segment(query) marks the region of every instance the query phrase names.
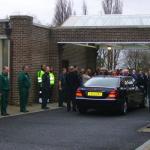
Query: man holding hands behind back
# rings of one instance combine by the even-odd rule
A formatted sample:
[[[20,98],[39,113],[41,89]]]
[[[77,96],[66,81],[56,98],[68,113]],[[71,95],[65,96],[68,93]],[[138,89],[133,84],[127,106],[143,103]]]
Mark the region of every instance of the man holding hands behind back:
[[[29,90],[31,86],[31,82],[29,74],[29,66],[25,65],[26,66],[23,66],[22,70],[19,74],[18,79],[19,88],[20,100],[20,112],[28,112],[28,110],[26,109],[28,102],[29,94]]]

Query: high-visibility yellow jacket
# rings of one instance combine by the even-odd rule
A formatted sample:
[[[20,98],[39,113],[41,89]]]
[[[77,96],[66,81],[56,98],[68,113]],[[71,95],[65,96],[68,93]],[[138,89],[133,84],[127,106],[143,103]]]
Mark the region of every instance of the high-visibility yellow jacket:
[[[39,84],[42,84],[42,76],[43,76],[45,72],[43,70],[39,70],[41,71],[38,71],[37,76],[37,80]]]
[[[55,83],[55,78],[54,73],[49,72],[51,73],[49,73],[50,81],[50,85],[54,85]]]

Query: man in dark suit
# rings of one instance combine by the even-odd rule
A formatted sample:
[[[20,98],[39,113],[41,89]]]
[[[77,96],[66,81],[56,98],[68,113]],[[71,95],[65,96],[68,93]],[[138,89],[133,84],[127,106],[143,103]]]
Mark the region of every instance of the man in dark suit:
[[[143,92],[146,97],[147,93],[147,78],[144,72],[142,71],[140,71],[138,76],[137,83],[137,84],[139,87]]]
[[[148,75],[147,88],[147,93],[149,101],[149,108],[150,106],[150,71],[149,69]],[[149,110],[150,112],[150,107]]]
[[[75,96],[77,88],[79,87],[81,83],[80,78],[78,74],[76,69],[72,66],[70,66],[69,69],[69,71],[66,76],[66,83],[67,99],[67,111],[70,111],[71,109],[71,102],[72,104],[72,110],[75,111],[76,111],[76,107]]]
[[[50,68],[49,66],[46,66],[46,70],[43,76],[42,77],[42,103],[41,108],[44,109],[49,109],[49,107],[47,107],[47,102],[49,98],[50,94],[50,78],[49,74]]]

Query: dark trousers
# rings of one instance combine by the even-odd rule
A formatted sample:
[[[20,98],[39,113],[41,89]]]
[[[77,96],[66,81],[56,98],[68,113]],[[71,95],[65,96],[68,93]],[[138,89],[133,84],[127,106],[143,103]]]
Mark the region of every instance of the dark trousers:
[[[150,110],[150,87],[148,87],[147,94],[148,99],[149,103],[149,112]]]
[[[27,88],[21,88],[19,89],[20,95],[20,111],[22,112],[26,111],[26,108],[28,103],[29,93],[29,89]]]
[[[50,102],[52,102],[53,92],[54,86],[51,86],[50,90],[49,91],[49,98],[48,98]]]
[[[72,104],[72,110],[75,111],[76,111],[76,106],[75,95],[75,91],[73,90],[71,91],[70,89],[67,93],[67,111],[70,111],[71,109],[71,102]]]
[[[38,90],[37,96],[38,94],[37,103],[41,102],[40,101],[41,98],[42,100],[42,88],[40,84],[39,83],[37,90],[38,88],[37,92]]]
[[[62,90],[59,90],[59,99],[58,104],[59,106],[63,106],[63,104],[66,99],[66,92],[63,88]]]
[[[1,102],[1,114],[6,114],[7,112],[8,101],[9,95],[9,91],[5,90],[7,91],[2,91]]]
[[[42,102],[41,107],[43,108],[47,107],[47,102],[49,98],[50,92],[50,90],[46,89],[44,90],[42,90]]]

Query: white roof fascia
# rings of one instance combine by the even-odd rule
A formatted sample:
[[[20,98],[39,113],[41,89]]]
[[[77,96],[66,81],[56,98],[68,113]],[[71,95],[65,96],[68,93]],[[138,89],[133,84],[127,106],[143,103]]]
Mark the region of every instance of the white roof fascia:
[[[9,38],[5,35],[0,35],[0,39],[7,39]]]
[[[9,22],[9,19],[0,19],[1,24],[3,22]]]

